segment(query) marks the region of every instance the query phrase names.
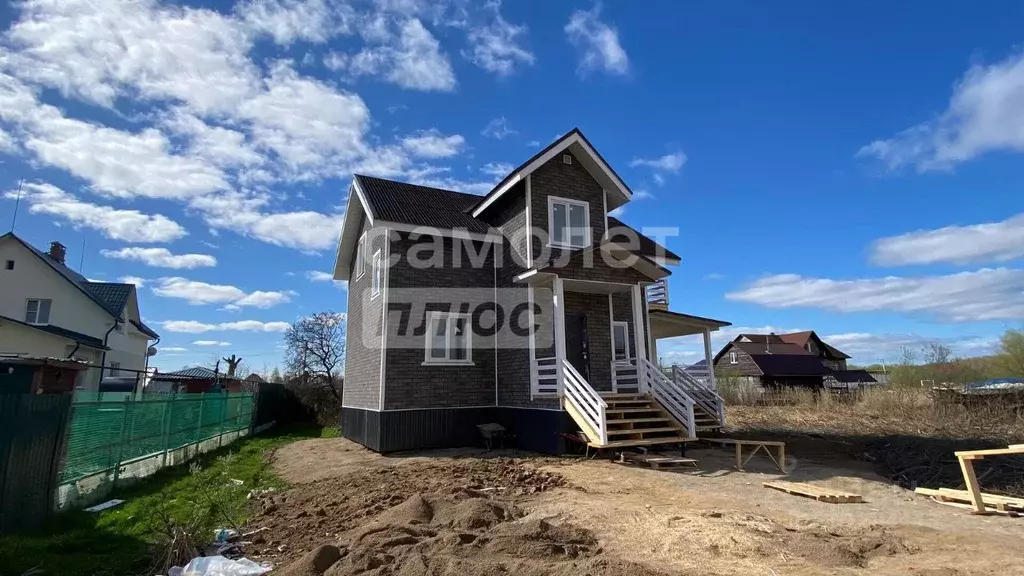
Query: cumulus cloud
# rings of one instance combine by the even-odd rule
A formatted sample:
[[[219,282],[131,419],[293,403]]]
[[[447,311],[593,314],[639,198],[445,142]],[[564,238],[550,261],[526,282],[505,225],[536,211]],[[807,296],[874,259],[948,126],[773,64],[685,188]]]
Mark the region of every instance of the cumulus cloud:
[[[272,322],[265,322],[253,320],[247,320],[223,323],[207,323],[189,320],[174,320],[161,323],[163,329],[169,332],[198,334],[202,333],[220,331],[255,332],[265,332],[270,333],[286,331],[291,325],[287,322],[280,321]]]
[[[642,166],[665,172],[678,173],[686,162],[687,158],[685,154],[681,152],[672,153],[656,158],[634,158],[630,163],[630,167],[635,167]]]
[[[289,291],[256,291],[249,293],[235,286],[214,284],[199,281],[195,281],[180,277],[165,277],[157,280],[157,284],[151,288],[155,294],[162,297],[182,299],[193,305],[216,304],[226,304],[225,308],[233,310],[245,307],[268,308],[283,303],[289,302],[296,293]]]
[[[874,263],[885,266],[942,263],[966,264],[984,262],[1002,262],[1024,257],[1024,214],[1019,214],[1003,221],[961,226],[950,226],[932,230],[923,230],[877,240],[871,246],[871,258]]]
[[[226,347],[231,345],[231,343],[226,341],[206,340],[199,340],[192,342],[193,345],[207,347]]]
[[[889,311],[928,316],[954,322],[973,322],[1024,319],[1024,270],[1004,268],[984,269],[940,276],[892,277],[844,280],[804,277],[794,274],[783,274],[764,277],[741,289],[727,294],[729,300],[753,303],[772,308],[808,307],[843,312]]]
[[[386,80],[401,87],[414,90],[447,92],[456,89],[456,79],[448,57],[443,51],[438,41],[419,19],[412,18],[402,22],[394,33],[385,29],[379,35],[382,45],[364,48],[348,60],[348,72],[353,75],[380,75]]]
[[[508,175],[515,168],[511,164],[500,162],[489,162],[480,168],[481,172],[497,178],[502,178]]]
[[[137,276],[128,276],[123,276],[118,279],[119,282],[128,284],[132,284],[139,288],[143,287],[147,281],[145,279]]]
[[[460,135],[445,136],[435,128],[407,136],[402,141],[402,146],[413,155],[424,158],[444,158],[456,155],[461,149],[465,143],[464,137]]]
[[[22,185],[21,200],[29,205],[29,212],[36,214],[44,214],[65,220],[74,226],[94,229],[109,239],[129,242],[168,242],[185,236],[187,232],[181,225],[162,215],[149,215],[136,210],[117,209],[110,206],[85,202],[55,186],[44,182],[30,182]],[[4,197],[9,200],[18,199],[18,191],[12,190],[5,193]]]
[[[463,51],[463,56],[481,68],[501,76],[508,76],[514,73],[518,66],[531,65],[536,61],[534,55],[519,43],[528,31],[526,25],[515,25],[508,22],[500,15],[500,2],[488,3],[488,6],[493,12],[491,20],[486,24],[472,27],[469,31],[467,37],[470,46],[469,50]]]
[[[518,132],[508,126],[508,122],[504,116],[492,119],[481,131],[482,136],[502,140],[508,136],[517,134]]]
[[[298,40],[323,43],[333,36],[350,33],[352,23],[356,17],[354,9],[346,4],[324,0],[253,0],[242,4],[237,9],[244,22],[255,31],[269,35],[277,44],[288,45]]]
[[[575,10],[564,29],[570,42],[579,52],[579,71],[584,74],[593,70],[601,70],[610,74],[625,75],[629,70],[629,57],[620,42],[617,30],[600,20],[601,4],[597,3],[591,10]]]
[[[174,254],[166,248],[154,248],[126,247],[118,250],[101,250],[101,254],[106,257],[125,260],[138,261],[150,266],[177,269],[190,269],[202,267],[211,267],[216,266],[217,262],[216,258],[210,255],[200,254]]]
[[[1024,52],[1019,52],[995,64],[978,64],[971,67],[955,85],[947,108],[935,118],[911,127],[888,139],[877,140],[862,147],[856,155],[862,158],[875,158],[891,171],[911,164],[920,172],[947,169],[991,151],[1000,150],[1024,153]]]

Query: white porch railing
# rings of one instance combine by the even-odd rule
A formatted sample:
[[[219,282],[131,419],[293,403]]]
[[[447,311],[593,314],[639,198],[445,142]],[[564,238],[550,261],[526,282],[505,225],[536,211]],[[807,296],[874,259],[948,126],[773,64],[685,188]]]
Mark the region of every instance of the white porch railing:
[[[581,426],[591,441],[603,445],[608,443],[607,404],[601,397],[567,360],[563,360],[562,364],[564,381],[563,396],[566,409],[572,412],[577,422],[587,426]]]
[[[629,358],[612,361],[611,365],[612,383],[612,390],[617,393],[640,393],[641,387],[640,379],[636,364],[636,358]]]
[[[559,392],[558,388],[557,359],[554,357],[536,359],[533,366],[531,368],[532,372],[533,392],[536,395],[555,395]]]
[[[656,366],[648,360],[642,359],[638,361],[641,373],[641,379],[654,397],[673,417],[685,427],[688,437],[697,438],[697,432],[694,411],[694,401],[681,386],[669,378]]]
[[[724,408],[724,399],[710,386],[711,378],[706,368],[695,367],[681,368],[675,364],[672,368],[672,378],[678,386],[686,392],[702,410],[717,418],[718,424],[723,426],[725,421]],[[704,377],[700,376],[703,371]]]

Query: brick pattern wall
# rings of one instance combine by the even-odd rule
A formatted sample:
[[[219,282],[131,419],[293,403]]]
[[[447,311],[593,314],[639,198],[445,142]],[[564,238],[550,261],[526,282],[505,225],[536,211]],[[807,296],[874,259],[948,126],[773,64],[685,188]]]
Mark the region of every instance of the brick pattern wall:
[[[531,216],[534,227],[549,232],[548,196],[552,196],[588,202],[589,206],[589,218],[592,236],[592,245],[598,244],[605,233],[604,192],[600,185],[574,157],[571,165],[565,165],[561,153],[531,174]],[[543,261],[560,257],[563,250],[549,248],[538,238],[534,238],[533,254],[535,261]]]
[[[400,315],[395,306],[405,300],[400,296],[403,289],[436,289],[436,297],[432,296],[430,302],[438,302],[431,310],[451,309],[445,303],[453,300],[462,301],[456,288],[484,288],[490,296],[493,292],[495,271],[493,257],[494,245],[447,238],[424,238],[414,241],[407,235],[394,234],[391,249],[393,263],[390,269],[388,339],[385,379],[385,410],[477,406],[493,406],[495,402],[495,356],[494,339],[473,334],[472,366],[424,366],[426,335],[415,336],[410,343],[406,337],[399,341]],[[414,267],[408,256],[415,245],[428,247],[442,246],[443,266],[423,268]],[[426,319],[424,311],[419,317],[410,318],[407,330],[423,325]],[[470,248],[476,254],[486,253],[482,266],[477,267],[469,252]],[[433,250],[420,250],[419,259],[426,259]],[[459,265],[454,265],[458,255]]]
[[[371,301],[372,261],[373,252],[378,249],[384,250],[387,242],[386,232],[378,228],[369,228],[364,220],[363,229],[366,234],[366,261],[363,275],[356,277],[356,266],[352,267],[348,288],[345,370],[345,384],[343,392],[343,406],[375,410],[380,410],[381,339],[384,293]]]
[[[612,351],[611,344],[610,321],[608,305],[608,296],[603,294],[572,292],[565,292],[565,305],[567,314],[582,313],[587,314],[587,328],[589,352],[590,377],[589,382],[594,390],[612,390],[611,371]]]
[[[572,279],[629,284],[636,284],[642,282],[652,282],[650,278],[633,268],[617,262],[617,267],[608,264],[601,253],[597,251],[585,251],[574,254],[563,262],[555,263],[554,268],[545,271],[555,272],[564,279]]]

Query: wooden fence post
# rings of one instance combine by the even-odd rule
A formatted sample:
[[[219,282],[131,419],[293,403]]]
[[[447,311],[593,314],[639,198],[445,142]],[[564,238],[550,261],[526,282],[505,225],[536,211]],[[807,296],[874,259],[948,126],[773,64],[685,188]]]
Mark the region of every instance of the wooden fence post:
[[[120,472],[120,467],[126,441],[127,428],[128,428],[127,424],[131,402],[130,398],[125,398],[123,405],[123,415],[120,433],[120,439],[118,447],[118,454],[113,479],[112,487],[116,487]]]

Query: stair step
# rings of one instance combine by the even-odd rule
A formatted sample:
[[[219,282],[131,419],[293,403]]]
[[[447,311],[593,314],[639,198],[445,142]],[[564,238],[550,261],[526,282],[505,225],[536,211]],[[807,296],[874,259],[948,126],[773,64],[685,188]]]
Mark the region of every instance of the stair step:
[[[673,444],[696,441],[697,437],[686,437],[679,435],[680,436],[635,440],[625,440],[611,441],[603,445],[592,442],[588,443],[590,447],[601,448],[610,448],[664,444]]]
[[[660,411],[660,407],[646,407],[644,408],[618,408],[612,409],[610,408],[606,410],[606,414],[617,413],[636,413],[655,412]]]
[[[644,423],[667,422],[671,423],[673,419],[666,417],[653,417],[651,418],[621,419],[612,419],[608,420],[608,424],[625,424]]]
[[[643,397],[643,395],[636,393],[599,393],[600,396],[607,401],[617,399],[638,399]]]
[[[683,428],[676,426],[671,427],[645,428],[618,430],[609,430],[607,435],[643,434],[645,433],[664,432],[682,432]]]
[[[650,405],[652,400],[646,399],[621,399],[623,400],[615,399],[606,399],[606,403],[610,406],[631,405]]]

